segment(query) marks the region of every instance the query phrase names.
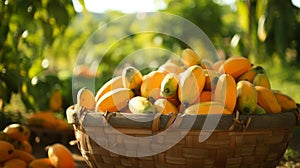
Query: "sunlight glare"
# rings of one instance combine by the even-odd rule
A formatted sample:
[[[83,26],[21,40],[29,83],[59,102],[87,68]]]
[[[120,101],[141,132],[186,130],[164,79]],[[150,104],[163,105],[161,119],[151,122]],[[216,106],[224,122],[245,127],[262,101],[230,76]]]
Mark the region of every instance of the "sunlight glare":
[[[85,5],[88,11],[96,13],[103,13],[108,10],[116,10],[121,11],[125,13],[146,12],[152,12],[157,11],[157,10],[166,8],[166,4],[161,0],[112,0],[106,1],[108,0],[85,0]],[[78,1],[79,0],[73,0],[74,7],[77,12],[81,12],[82,11],[82,7]]]
[[[300,8],[300,0],[291,0],[292,4],[298,8]]]

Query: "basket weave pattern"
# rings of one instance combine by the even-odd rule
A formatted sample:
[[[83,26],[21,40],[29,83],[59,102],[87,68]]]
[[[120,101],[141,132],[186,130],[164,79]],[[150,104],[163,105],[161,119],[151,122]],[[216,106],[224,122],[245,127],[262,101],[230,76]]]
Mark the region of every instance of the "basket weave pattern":
[[[102,146],[96,143],[92,137],[87,133],[86,129],[96,134],[100,132],[105,136],[106,143],[106,147],[114,147],[121,151],[134,151],[131,149],[138,149],[143,148],[143,150],[151,151],[151,146],[147,145],[138,146],[136,142],[128,143],[124,143],[123,136],[114,133],[111,127],[89,125],[84,127],[80,123],[73,123],[74,132],[78,143],[78,147],[87,163],[90,167],[119,168],[129,168],[133,167],[150,168],[156,167],[159,168],[171,167],[169,168],[212,167],[266,167],[276,167],[284,153],[288,145],[294,127],[297,123],[297,112],[290,112],[279,114],[274,116],[270,115],[264,117],[267,126],[271,128],[260,128],[259,121],[262,116],[253,117],[252,121],[246,130],[238,130],[240,129],[228,130],[233,122],[232,117],[226,117],[221,119],[221,126],[218,126],[204,142],[199,143],[199,133],[204,130],[196,128],[192,128],[178,143],[167,150],[156,155],[143,157],[130,157],[121,155],[108,151]],[[148,136],[153,134],[153,129],[124,127],[116,128],[127,135],[136,136]],[[151,142],[151,145],[158,145],[167,144],[171,142],[170,136],[165,136],[162,133],[158,138]],[[85,117],[83,120],[89,120],[89,117]],[[278,123],[282,119],[283,123]],[[103,121],[106,118],[102,117]],[[84,123],[90,123],[87,121]]]
[[[238,132],[216,131],[205,141],[200,144],[198,140],[199,136],[199,131],[191,131],[176,145],[164,152],[153,156],[138,158],[133,158],[119,155],[108,151],[100,146],[95,142],[86,134],[81,129],[76,129],[76,136],[80,137],[79,144],[79,148],[82,154],[87,161],[90,167],[103,167],[107,168],[120,167],[141,167],[145,168],[160,167],[170,167],[174,168],[191,167],[237,167],[275,167],[286,150],[291,133],[291,129],[276,129],[265,131]],[[117,135],[107,135],[108,141],[114,142],[118,141],[117,145],[125,150],[130,150],[130,147],[123,146],[122,139]],[[167,143],[168,139],[163,139],[162,136],[160,140]]]

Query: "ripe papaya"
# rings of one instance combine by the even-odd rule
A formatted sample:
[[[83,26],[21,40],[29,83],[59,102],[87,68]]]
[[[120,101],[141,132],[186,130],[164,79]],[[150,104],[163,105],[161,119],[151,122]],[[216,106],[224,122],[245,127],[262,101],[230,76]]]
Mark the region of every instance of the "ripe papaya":
[[[289,111],[295,109],[297,109],[297,105],[294,99],[286,94],[285,94],[281,92],[276,90],[272,90],[276,97],[281,107],[281,110],[284,111]]]
[[[202,66],[194,65],[192,66],[191,66],[182,73],[180,74],[180,78],[178,90],[178,97],[180,101],[183,106],[187,107],[192,104],[198,101],[199,103],[199,96],[203,89],[205,84],[205,75],[203,69],[200,67]]]
[[[224,73],[229,74],[234,78],[237,79],[237,77],[238,77],[249,70],[252,66],[252,65],[249,59],[248,59],[244,57],[238,56],[236,57],[231,57],[224,61],[224,62],[221,66],[219,70],[220,73]]]
[[[237,109],[243,114],[252,114],[255,110],[257,103],[257,95],[255,87],[251,82],[244,80],[242,80],[237,83]]]
[[[169,73],[168,75],[167,73],[161,83],[160,89],[160,93],[161,97],[167,98],[170,101],[175,105],[178,106],[180,103],[178,99],[178,90],[179,78],[177,74],[173,73]]]
[[[257,101],[258,105],[259,105],[263,108],[264,108],[267,113],[280,113],[281,111],[281,107],[278,100],[277,99],[274,93],[269,89],[265,87],[261,86],[255,86],[255,88],[257,92]]]
[[[132,66],[127,66],[129,67],[124,68],[122,72],[122,79],[123,87],[130,89],[136,94],[134,95],[140,95],[140,87],[143,81],[143,76],[141,72],[139,70]]]
[[[228,74],[221,74],[217,83],[215,91],[213,96],[213,100],[218,101],[225,104],[225,105],[229,111],[233,112],[235,108],[236,104],[237,96],[237,92],[235,79],[230,75]]]
[[[106,93],[98,100],[96,106],[96,110],[100,111],[101,112],[115,112],[119,111],[128,105],[129,100],[133,97],[134,97],[134,94],[132,90],[128,88],[117,88]]]
[[[85,87],[84,87],[80,89],[77,94],[77,103],[76,107],[85,107],[86,109],[93,110],[95,107],[96,103],[94,93],[90,90]]]
[[[11,141],[8,142],[11,142],[15,147],[15,149],[18,149],[28,153],[31,153],[32,151],[32,145],[27,141],[22,141],[15,140]]]
[[[5,162],[3,168],[27,168],[27,164],[26,162],[22,160],[17,158],[12,158],[14,159],[10,159]]]
[[[141,96],[148,98],[152,103],[157,99],[160,97],[160,89],[161,83],[165,76],[165,75],[163,72],[155,70],[146,75],[144,75],[143,81],[141,85]]]
[[[165,63],[160,66],[159,65],[158,71],[165,73],[163,74],[173,73],[177,74],[177,75],[184,71],[185,69],[184,67],[174,63],[170,62],[167,62]]]
[[[49,158],[48,157],[46,158],[41,158],[35,159],[28,164],[28,168],[56,168],[51,162]]]
[[[237,78],[237,81],[246,80],[252,83],[253,83],[253,80],[256,75],[260,73],[265,73],[264,68],[262,66],[256,65],[258,66],[253,66],[246,72],[241,75]]]
[[[256,75],[255,76],[253,80],[253,84],[256,86],[263,86],[269,89],[271,89],[271,85],[269,79],[265,73],[260,73]]]
[[[129,101],[128,106],[130,111],[135,114],[148,113],[154,113],[155,111],[154,107],[153,106],[150,101],[146,98],[141,96],[136,96],[132,98]]]
[[[205,76],[205,83],[204,90],[213,91],[214,91],[219,78],[221,74],[219,72],[207,69],[203,69]]]
[[[15,149],[13,158],[17,158],[22,160],[26,162],[28,164],[35,159],[37,158],[33,155],[27,152],[17,149]]]
[[[1,162],[11,159],[13,156],[15,151],[15,147],[10,143],[6,141],[0,140],[0,162]]]
[[[47,149],[48,157],[50,161],[55,168],[75,168],[75,162],[69,149],[65,146],[59,143],[55,143],[47,147]]]
[[[26,126],[22,124],[16,123],[12,124],[11,124],[5,127],[3,131],[8,137],[14,140],[23,141],[25,141],[29,139],[30,135],[30,129]]]
[[[165,115],[167,115],[171,113],[176,114],[178,114],[178,110],[177,107],[168,100],[165,98],[160,98],[156,100],[153,105],[154,105],[154,107],[157,113],[161,113]]]
[[[97,92],[95,97],[95,101],[98,101],[103,95],[109,91],[113,90],[117,88],[121,88],[123,87],[122,76],[117,76],[115,77],[114,77],[102,85],[98,91]]]
[[[208,101],[206,102],[202,102],[194,104],[188,107],[184,110],[184,114],[193,115],[200,115],[217,114],[232,114],[232,111],[228,110],[224,104],[219,102],[213,101]]]
[[[196,52],[189,48],[187,48],[183,50],[181,56],[181,58],[184,64],[188,67],[195,65],[200,65],[201,59],[200,57]]]
[[[212,101],[212,97],[213,93],[214,92],[210,91],[203,90],[200,94],[200,102]]]
[[[32,153],[32,145],[28,142],[30,141],[23,141],[21,145],[20,149],[28,153]]]

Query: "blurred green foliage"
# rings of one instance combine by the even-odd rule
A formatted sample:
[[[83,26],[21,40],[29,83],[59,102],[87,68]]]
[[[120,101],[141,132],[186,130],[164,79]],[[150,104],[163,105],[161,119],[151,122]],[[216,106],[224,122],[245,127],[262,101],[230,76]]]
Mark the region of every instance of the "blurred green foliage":
[[[72,17],[76,14],[74,10],[72,2],[67,0],[30,0],[26,1],[18,0],[0,0],[0,16],[1,20],[0,25],[0,92],[0,98],[4,100],[4,105],[10,101],[12,94],[18,93],[29,111],[36,110],[36,108],[34,100],[43,98],[41,97],[33,97],[29,91],[32,86],[31,79],[34,75],[38,75],[39,73],[43,73],[44,69],[41,64],[42,61],[45,57],[45,49],[52,46],[56,38],[62,35],[71,21]]]
[[[102,14],[89,13],[84,7],[84,2],[80,1],[83,6],[83,13],[75,13],[72,1],[68,0],[30,0],[26,1],[16,0],[1,0],[0,5],[0,98],[4,100],[6,105],[10,103],[12,95],[19,94],[28,112],[48,109],[48,100],[53,90],[58,89],[62,90],[64,105],[64,109],[74,103],[75,96],[71,89],[77,89],[88,83],[95,82],[95,91],[99,88],[114,75],[121,74],[116,70],[127,55],[141,55],[141,59],[132,59],[135,65],[143,67],[145,63],[157,67],[168,58],[168,54],[163,49],[169,50],[180,56],[180,50],[188,46],[178,40],[162,34],[152,33],[147,33],[130,35],[111,46],[106,45],[116,40],[112,37],[124,34],[129,34],[137,29],[129,21],[121,24],[127,29],[112,26],[106,33],[101,35],[105,42],[86,43],[92,34],[111,21],[126,14],[116,11],[108,11]],[[290,1],[260,0],[237,0],[234,7],[222,4],[218,1],[198,0],[164,0],[168,7],[162,11],[181,16],[192,22],[204,31],[217,49],[222,59],[235,55],[240,55],[250,58],[254,63],[265,66],[272,83],[273,88],[281,90],[295,98],[296,102],[300,102],[300,97],[294,90],[299,90],[300,74],[300,58],[299,54],[300,44],[300,10],[292,5]],[[72,78],[73,72],[79,72],[77,79],[83,83],[73,83]],[[106,52],[100,63],[94,60],[99,54]],[[97,63],[97,68],[90,67],[81,70],[80,65],[92,65]],[[159,17],[149,24],[154,27],[160,24]],[[155,52],[137,52],[144,48],[155,49]],[[180,25],[173,25],[167,29],[181,29]],[[80,54],[85,54],[82,60],[77,58]],[[83,46],[91,49],[88,51],[82,51]],[[96,76],[95,81],[90,79],[91,74]]]

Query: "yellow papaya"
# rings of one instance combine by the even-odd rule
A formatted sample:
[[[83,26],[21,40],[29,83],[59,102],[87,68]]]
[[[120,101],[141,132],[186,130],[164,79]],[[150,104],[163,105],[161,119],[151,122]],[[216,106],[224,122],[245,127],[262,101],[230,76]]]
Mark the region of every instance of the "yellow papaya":
[[[96,102],[95,99],[94,93],[90,90],[85,87],[84,87],[80,89],[77,94],[77,102],[76,107],[85,107],[85,108],[90,110],[94,110]]]
[[[141,85],[141,96],[148,98],[152,103],[157,99],[160,97],[160,89],[161,83],[165,76],[165,73],[164,73],[160,71],[154,70],[156,71],[151,71],[149,74],[145,75],[144,75],[142,84]]]
[[[122,72],[122,82],[124,87],[127,88],[131,89],[135,94],[136,95],[140,95],[140,87],[143,81],[143,76],[141,72],[139,70],[132,66],[127,66],[129,67],[124,68]]]
[[[244,80],[242,80],[237,83],[237,109],[243,114],[252,114],[255,110],[257,103],[257,95],[255,87],[251,82]]]
[[[130,109],[131,113],[139,114],[144,113],[155,113],[155,111],[154,107],[148,99],[144,97],[140,96],[136,96],[132,98],[131,98],[128,103],[129,111]]]
[[[215,90],[216,85],[221,74],[219,72],[208,69],[203,69],[205,76],[205,83],[204,90],[212,91]]]
[[[47,151],[48,157],[50,161],[55,168],[75,168],[75,162],[69,149],[65,146],[59,143],[55,143],[47,147]]]
[[[260,73],[256,75],[255,76],[253,80],[253,84],[256,86],[263,86],[269,89],[271,89],[271,85],[269,79],[265,73]]]
[[[14,156],[15,148],[12,144],[6,141],[0,140],[0,162],[3,162],[10,159]]]
[[[276,90],[272,90],[276,97],[281,107],[281,110],[284,111],[289,111],[295,109],[297,109],[297,105],[294,99],[286,94],[285,94],[281,92]]]
[[[96,106],[96,110],[100,112],[115,112],[119,111],[127,106],[129,101],[133,96],[134,98],[134,93],[131,89],[127,88],[117,88],[106,93],[97,101]]]
[[[200,102],[212,101],[212,95],[213,95],[212,91],[208,91],[204,90],[200,93]]]
[[[181,58],[184,64],[188,67],[195,65],[199,65],[201,61],[201,58],[200,57],[196,52],[189,48],[187,48],[182,51]]]
[[[213,96],[213,100],[218,101],[225,104],[225,105],[229,111],[233,112],[235,108],[236,104],[237,96],[237,92],[235,79],[230,75],[228,74],[221,74],[217,83],[215,91]]]
[[[35,159],[28,164],[28,168],[56,168],[51,162],[49,158],[48,157],[46,158],[41,158]]]
[[[11,124],[5,127],[3,131],[9,138],[20,141],[22,141],[20,142],[28,140],[30,136],[30,129],[25,125],[17,123],[13,123],[15,124]]]
[[[224,104],[219,102],[213,101],[208,101],[206,102],[202,102],[194,104],[188,107],[184,110],[184,114],[193,115],[200,115],[217,114],[232,114],[232,111],[228,110]]]
[[[13,158],[17,158],[22,160],[26,162],[28,164],[35,159],[37,158],[33,155],[27,152],[17,149],[15,149]]]
[[[253,83],[253,80],[256,75],[260,73],[265,73],[264,68],[260,66],[254,66],[251,68],[246,72],[241,75],[237,78],[237,81],[246,80],[252,83]]]
[[[173,73],[167,73],[161,83],[160,88],[160,93],[161,97],[163,97],[167,99],[173,103],[174,105],[178,106],[180,103],[178,99],[178,92],[179,78],[177,74]]]
[[[176,106],[168,100],[165,98],[160,98],[156,100],[153,105],[154,105],[155,111],[156,109],[157,113],[161,113],[165,115],[167,115],[171,113],[176,114],[178,114],[178,110]]]
[[[97,92],[95,97],[95,101],[98,101],[103,95],[109,91],[113,90],[117,88],[121,88],[123,87],[122,76],[117,76],[115,77],[114,77],[102,85],[98,91]]]
[[[15,147],[17,149],[21,150],[25,152],[30,153],[32,152],[32,145],[27,141],[20,141],[16,140],[14,141],[10,141]]]
[[[259,105],[263,108],[264,108],[267,113],[280,113],[281,111],[281,107],[278,100],[273,92],[269,89],[265,87],[261,86],[255,86],[255,88],[257,92],[257,101],[258,105]]]
[[[3,166],[3,168],[27,168],[27,164],[26,162],[22,160],[17,158],[12,158],[14,159],[10,159],[5,162]]]
[[[219,72],[221,73],[225,73],[230,75],[234,78],[237,79],[237,77],[238,77],[249,70],[252,66],[252,65],[249,59],[248,59],[244,57],[238,56],[236,57],[231,57],[224,61],[224,62],[220,67]]]
[[[203,69],[200,67],[202,66],[194,65],[192,66],[191,66],[182,73],[181,72],[180,77],[178,91],[178,97],[180,101],[183,106],[187,107],[192,104],[198,101],[199,103],[199,96],[203,89],[205,84],[205,75]]]

